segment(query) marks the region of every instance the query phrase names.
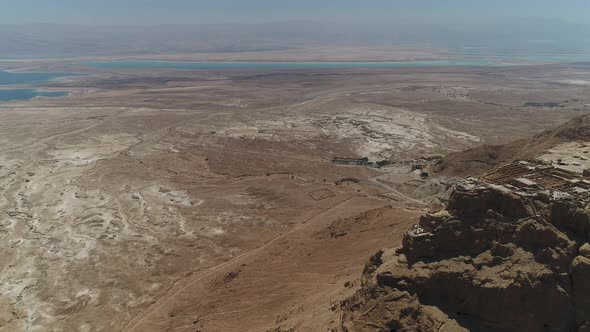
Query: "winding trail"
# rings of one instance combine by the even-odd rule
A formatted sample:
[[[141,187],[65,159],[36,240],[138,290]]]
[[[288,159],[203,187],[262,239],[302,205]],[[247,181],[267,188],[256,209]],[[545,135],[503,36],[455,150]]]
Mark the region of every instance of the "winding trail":
[[[169,290],[168,294],[165,295],[152,306],[156,306],[144,314],[138,315],[130,321],[121,331],[144,331],[137,328],[148,319],[163,309],[188,288],[193,285],[212,275],[217,272],[234,265],[239,264],[244,260],[257,254],[270,246],[294,233],[312,225],[309,221],[319,218],[336,210],[347,203],[352,199],[361,197],[363,196],[356,196],[349,197],[310,217],[304,221],[298,226],[287,232],[269,241],[265,244],[257,248],[239,255],[232,259],[216,266],[199,275],[187,277],[176,282],[176,285],[183,284],[183,281],[188,281],[184,286],[174,291],[174,286]],[[195,278],[190,281],[185,279]]]

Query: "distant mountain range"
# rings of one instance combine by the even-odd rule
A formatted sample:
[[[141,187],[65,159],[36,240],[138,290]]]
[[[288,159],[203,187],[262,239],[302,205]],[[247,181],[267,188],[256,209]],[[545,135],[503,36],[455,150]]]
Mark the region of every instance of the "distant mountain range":
[[[554,50],[581,50],[590,48],[590,27],[553,20],[514,19],[498,21],[442,21],[422,20],[313,22],[299,21],[256,24],[213,24],[134,26],[90,26],[49,24],[0,25],[0,57],[94,56],[107,55],[131,55],[199,52],[238,52],[280,50],[313,46],[358,46],[427,45],[454,50],[470,47],[484,47],[492,49],[509,49],[530,51],[535,49]]]

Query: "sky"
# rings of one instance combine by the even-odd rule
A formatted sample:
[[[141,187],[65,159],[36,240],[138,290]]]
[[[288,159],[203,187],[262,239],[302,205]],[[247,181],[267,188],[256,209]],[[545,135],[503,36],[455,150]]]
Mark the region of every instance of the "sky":
[[[590,17],[590,0],[0,0],[0,24],[43,23],[58,23],[96,25],[136,25],[222,23],[257,23],[292,20],[306,20],[393,19],[397,18],[416,19],[491,19],[514,18],[545,18],[565,20],[574,23],[586,24]]]

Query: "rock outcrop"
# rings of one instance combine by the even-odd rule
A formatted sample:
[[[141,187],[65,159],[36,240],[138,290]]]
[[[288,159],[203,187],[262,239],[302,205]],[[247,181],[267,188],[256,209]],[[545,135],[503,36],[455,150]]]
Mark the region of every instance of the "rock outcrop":
[[[542,195],[520,195],[500,186],[479,183],[470,187],[457,187],[451,196],[446,210],[426,215],[406,234],[401,247],[379,251],[366,265],[361,289],[352,297],[342,303],[343,316],[342,327],[343,331],[588,331],[590,327],[590,246],[589,242],[590,214],[583,202],[573,200],[548,198]]]

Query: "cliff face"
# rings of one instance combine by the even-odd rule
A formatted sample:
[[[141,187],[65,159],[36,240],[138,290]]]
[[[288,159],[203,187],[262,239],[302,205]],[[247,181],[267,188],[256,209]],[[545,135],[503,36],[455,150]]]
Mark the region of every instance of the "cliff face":
[[[366,265],[361,289],[351,298],[342,303],[343,314],[342,329],[346,331],[590,331],[590,213],[583,201],[537,194],[533,195],[518,194],[501,186],[473,182],[456,188],[451,197],[446,210],[437,213],[424,215],[418,224],[408,231],[401,247],[379,251]]]

